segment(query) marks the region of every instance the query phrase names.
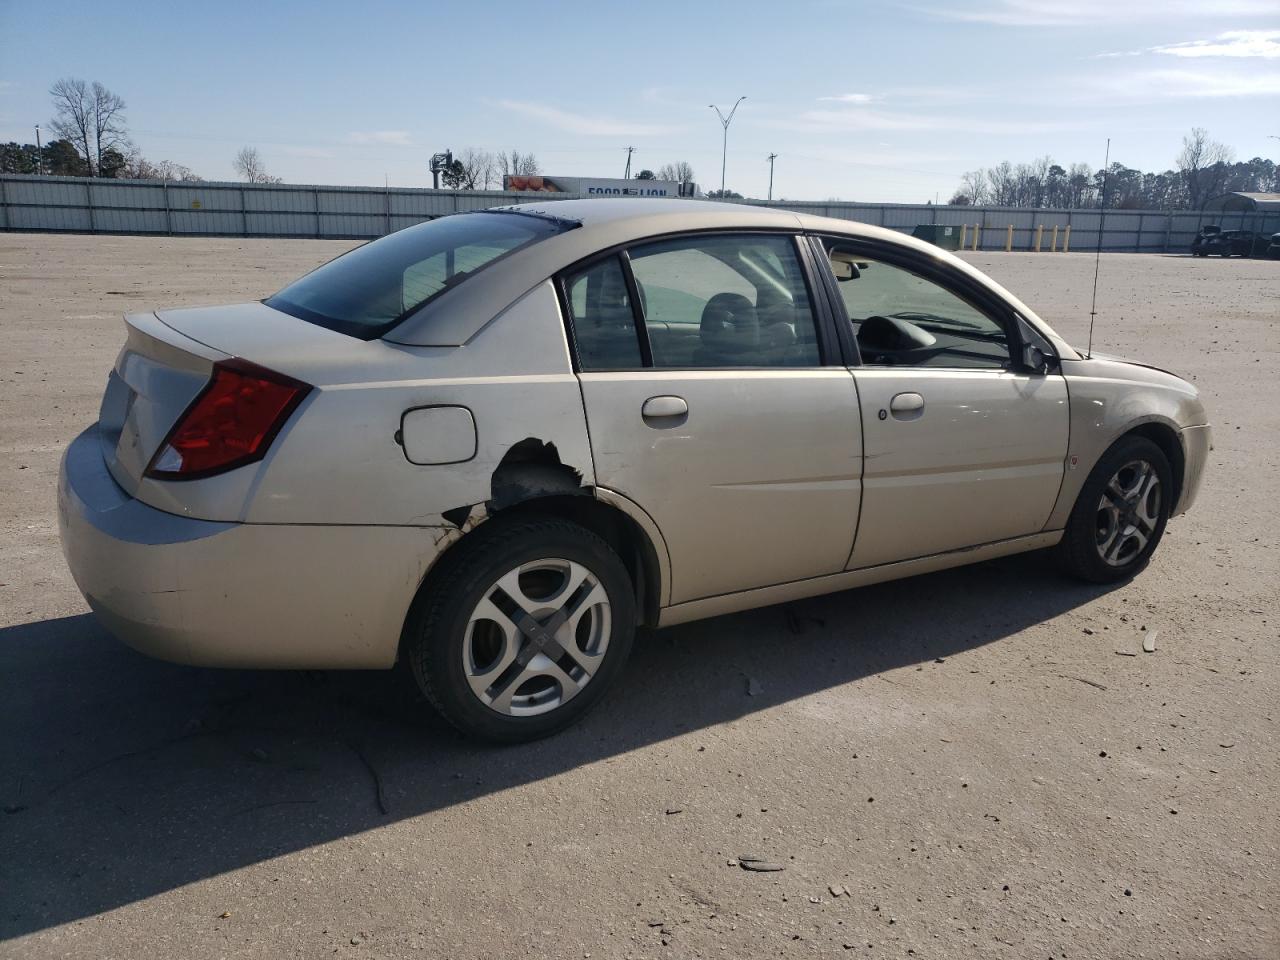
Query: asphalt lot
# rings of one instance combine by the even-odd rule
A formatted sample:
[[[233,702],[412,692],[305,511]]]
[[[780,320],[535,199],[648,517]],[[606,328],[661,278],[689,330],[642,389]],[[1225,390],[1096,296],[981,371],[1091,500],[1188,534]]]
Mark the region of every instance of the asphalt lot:
[[[1061,580],[1042,556],[1029,555],[642,636],[620,687],[584,724],[554,739],[516,749],[477,748],[422,717],[394,675],[214,672],[153,662],[114,642],[93,620],[64,568],[57,541],[54,486],[60,449],[92,419],[129,310],[255,299],[349,245],[333,242],[0,235],[0,957],[763,957],[768,956],[1273,958],[1280,955],[1280,630],[1280,262],[1112,254],[1103,258],[1095,349],[1169,367],[1199,384],[1214,421],[1216,446],[1199,504],[1171,527],[1148,572],[1111,590]],[[1093,258],[1088,255],[969,255],[1077,344],[1086,338]],[[750,874],[731,862],[742,854],[780,861],[784,872]],[[1142,628],[1159,633],[1155,653],[1141,654]]]

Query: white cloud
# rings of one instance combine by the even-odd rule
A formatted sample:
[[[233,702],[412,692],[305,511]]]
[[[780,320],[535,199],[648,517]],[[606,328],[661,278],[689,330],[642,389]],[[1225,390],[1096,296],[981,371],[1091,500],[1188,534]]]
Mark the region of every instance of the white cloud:
[[[388,130],[386,131],[352,132],[347,135],[348,142],[358,144],[376,144],[398,146],[411,146],[410,132],[401,130]]]
[[[967,133],[996,134],[1020,134],[1075,129],[1081,124],[1067,121],[1020,120],[1015,119],[999,120],[984,116],[973,116],[926,114],[870,109],[860,106],[847,109],[823,109],[804,111],[795,117],[776,121],[769,126],[803,132],[898,131],[963,131]]]
[[[279,153],[288,156],[307,159],[330,159],[334,157],[333,151],[319,147],[312,147],[297,145],[283,145],[277,148]]]
[[[591,116],[567,111],[547,105],[532,102],[503,99],[496,102],[503,108],[530,118],[542,121],[569,132],[589,136],[645,136],[667,134],[681,129],[673,126],[634,123],[617,120],[603,116]]]
[[[1153,47],[1151,52],[1186,58],[1215,57],[1259,58],[1275,59],[1280,57],[1280,30],[1235,30],[1222,33],[1212,40],[1199,40]]]
[[[869,104],[881,99],[875,95],[864,93],[847,93],[845,94],[819,97],[818,101],[829,101],[854,104]]]
[[[926,6],[919,8],[924,13],[947,20],[1019,27],[1084,26],[1102,24],[1154,22],[1205,17],[1275,15],[1275,0],[985,0],[985,2]]]
[[[1232,98],[1267,96],[1280,96],[1280,71],[1238,71],[1180,68],[1136,71],[1111,76],[1095,78],[1090,85],[1103,95],[1100,99],[1110,102],[1145,102],[1162,100]]]

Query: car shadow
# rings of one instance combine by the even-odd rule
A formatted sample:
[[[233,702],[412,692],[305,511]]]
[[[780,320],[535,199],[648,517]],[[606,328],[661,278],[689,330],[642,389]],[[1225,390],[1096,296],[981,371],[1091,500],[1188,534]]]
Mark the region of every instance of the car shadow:
[[[217,671],[169,665],[137,655],[109,637],[89,614],[1,629],[0,768],[0,938],[9,938],[90,916],[217,874],[555,775],[656,742],[738,719],[806,695],[991,643],[1099,597],[1106,589],[1061,579],[1044,555],[1031,554],[677,627],[641,636],[620,684],[584,722],[559,736],[521,747],[493,748],[465,741],[427,714],[401,673],[333,673]]]

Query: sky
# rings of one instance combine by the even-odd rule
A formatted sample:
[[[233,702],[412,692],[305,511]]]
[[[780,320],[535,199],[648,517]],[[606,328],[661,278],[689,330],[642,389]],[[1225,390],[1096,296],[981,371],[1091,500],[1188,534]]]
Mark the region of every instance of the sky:
[[[774,198],[903,202],[947,201],[966,170],[1049,155],[1058,163],[1101,165],[1108,136],[1113,160],[1145,170],[1172,168],[1183,135],[1197,125],[1233,148],[1237,158],[1280,157],[1280,74],[1280,0],[913,0],[901,3],[824,0],[708,2],[517,2],[453,3],[313,2],[95,3],[0,0],[0,141],[32,142],[36,122],[47,140],[53,111],[47,89],[62,76],[100,81],[125,98],[132,137],[148,159],[181,162],[208,180],[235,180],[232,159],[241,146],[256,146],[269,172],[295,183],[430,186],[429,155],[469,147],[534,153],[546,175],[619,177],[634,145],[633,171],[681,160],[691,163],[704,190],[720,186],[723,129],[710,103],[726,108],[745,95],[728,132],[726,186],[749,196],[766,196],[770,153],[776,153]]]

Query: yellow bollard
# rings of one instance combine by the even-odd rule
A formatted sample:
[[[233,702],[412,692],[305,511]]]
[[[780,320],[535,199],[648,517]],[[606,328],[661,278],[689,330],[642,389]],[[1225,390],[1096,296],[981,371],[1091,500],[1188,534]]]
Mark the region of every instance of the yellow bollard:
[[[1069,224],[1064,227],[1064,233],[1062,249],[1063,254],[1068,252],[1071,229],[1071,225]]]
[[[979,249],[981,224],[975,224],[973,230],[972,250],[976,253]]]
[[[1034,244],[1034,251],[1038,253],[1041,252],[1043,231],[1043,225],[1039,224],[1036,229]]]
[[[964,223],[961,228],[961,231],[959,247],[961,250],[965,249],[967,242],[967,235],[968,225]]]
[[[1051,252],[1057,252],[1058,234],[1059,227],[1055,224],[1053,227],[1051,245]]]
[[[1014,229],[1012,224],[1008,224],[1005,248],[1005,252],[1011,252],[1013,243],[1013,233]]]

